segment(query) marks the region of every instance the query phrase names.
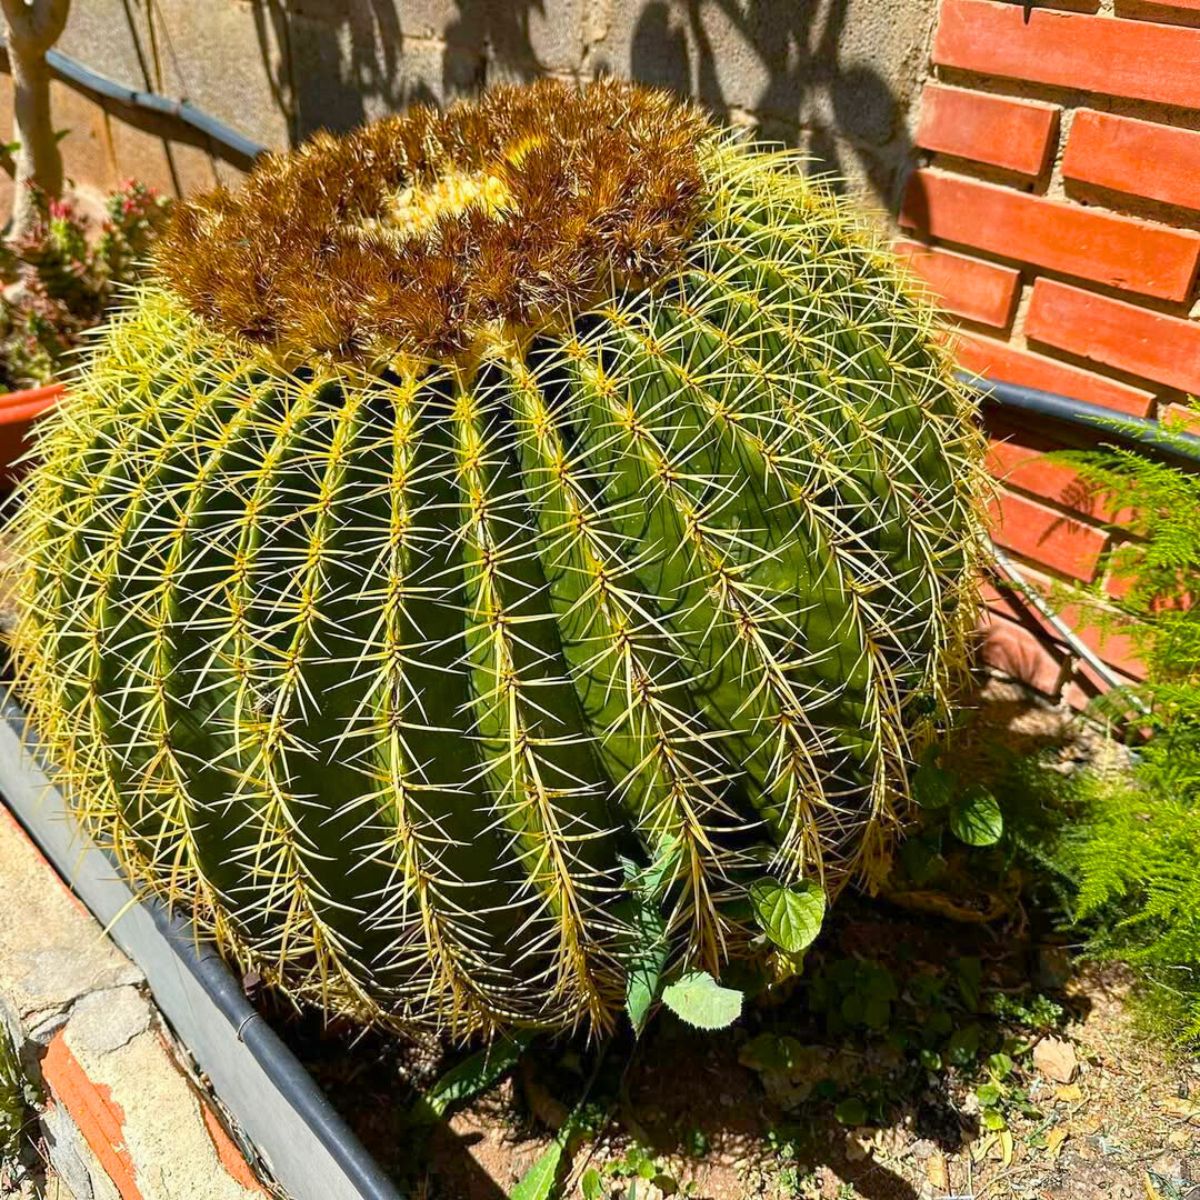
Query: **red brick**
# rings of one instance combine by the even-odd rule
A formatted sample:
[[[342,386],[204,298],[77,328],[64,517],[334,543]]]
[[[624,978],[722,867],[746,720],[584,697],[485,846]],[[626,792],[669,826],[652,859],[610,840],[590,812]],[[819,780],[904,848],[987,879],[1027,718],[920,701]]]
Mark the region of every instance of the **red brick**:
[[[1056,106],[1034,101],[1018,100],[930,83],[924,90],[916,144],[925,149],[990,164],[1028,176],[1038,176],[1047,162],[1051,145],[1056,133],[1060,109]]]
[[[939,239],[971,245],[1010,258],[1168,300],[1182,301],[1188,297],[1200,258],[1200,234],[1030,194],[932,169],[915,172],[906,191],[900,223]]]
[[[1047,461],[1044,451],[1007,439],[991,438],[987,454],[987,466],[990,473],[999,481],[1063,504],[1065,495],[1075,499],[1070,490],[1080,486],[1078,474],[1067,466]]]
[[[1131,581],[1125,577],[1109,573],[1106,577],[1104,583],[1104,591],[1106,595],[1117,601],[1124,600],[1131,588]]]
[[[1024,431],[1004,438],[993,437],[989,443],[987,459],[988,471],[998,480],[1008,485],[1039,496],[1057,505],[1104,523],[1121,522],[1128,514],[1128,510],[1116,510],[1082,481],[1077,471],[1068,465],[1050,460],[1046,455],[1066,448],[1045,438]]]
[[[1139,555],[1129,553],[1129,547],[1135,543],[1132,538],[1117,536],[1113,540],[1106,558],[1106,572],[1104,582],[1104,590],[1107,595],[1117,600],[1124,601],[1132,590],[1137,572]],[[1179,610],[1191,610],[1195,601],[1189,593],[1182,595],[1160,596],[1151,602],[1151,611],[1160,612]],[[1115,571],[1118,562],[1127,568],[1119,574]]]
[[[1109,408],[1129,415],[1148,416],[1154,401],[1153,393],[1096,375],[1090,372],[986,338],[961,335],[956,340],[957,357],[961,367],[980,376],[1065,395]]]
[[[1110,566],[1105,575],[1103,587],[1104,592],[1115,600],[1120,601],[1124,600],[1133,587],[1133,581],[1128,575],[1122,574],[1118,575]],[[1111,554],[1109,561],[1111,565]]]
[[[1085,683],[1079,682],[1078,676],[1066,684],[1062,691],[1061,699],[1072,709],[1078,712],[1085,712],[1090,706],[1096,697],[1101,694],[1103,689],[1095,684],[1090,677]]]
[[[994,581],[986,576],[980,586],[980,595],[986,609],[992,614],[1020,624],[1032,632],[1038,632],[1043,622],[1022,592],[1008,579],[997,574]],[[1023,579],[1028,573],[1028,568],[1022,568]],[[1054,639],[1043,638],[1048,646]]]
[[[1120,603],[1126,603],[1134,582],[1129,576],[1116,574],[1111,569],[1105,576],[1103,590],[1107,596]],[[1154,613],[1163,613],[1173,611],[1190,611],[1194,606],[1194,598],[1187,594],[1180,596],[1160,597],[1149,605],[1150,611]]]
[[[248,1192],[265,1197],[270,1195],[255,1176],[243,1156],[226,1131],[207,1100],[201,1096],[197,1097],[203,1119],[222,1166],[235,1182]]]
[[[1200,393],[1200,322],[1166,315],[1046,279],[1037,280],[1025,327],[1028,336],[1104,365],[1123,370],[1187,392]]]
[[[1020,284],[1020,273],[1015,269],[986,262],[953,252],[935,249],[910,241],[896,242],[895,249],[924,281],[947,311],[957,316],[996,327],[1006,327],[1012,316]]]
[[[1183,431],[1195,435],[1200,435],[1200,412],[1193,408],[1185,405],[1172,403],[1167,405],[1160,415],[1161,420],[1173,423],[1181,427]]]
[[[1062,169],[1064,176],[1117,191],[1194,209],[1200,209],[1200,133],[1149,122],[1082,109],[1076,114],[1067,143]]]
[[[998,544],[1026,558],[1067,575],[1090,582],[1095,578],[1099,562],[1109,538],[1103,530],[1084,524],[1069,514],[1003,490],[992,503],[990,515],[993,536]]]
[[[1164,18],[1173,10],[1181,10],[1195,12],[1200,12],[1200,0],[1139,0],[1139,7],[1146,10],[1162,10]]]
[[[1045,644],[1032,632],[1016,622],[986,611],[981,622],[980,657],[985,664],[1049,696],[1057,696],[1063,682],[1065,670],[1065,658]]]
[[[935,64],[981,73],[1021,79],[1073,89],[1195,108],[1200,67],[1200,30],[1110,17],[1053,11],[991,0],[944,0],[933,50]]]
[[[123,1109],[113,1099],[109,1087],[91,1080],[66,1044],[64,1031],[59,1029],[50,1042],[41,1063],[43,1077],[54,1100],[65,1107],[123,1200],[141,1200],[142,1194],[136,1182],[136,1169],[126,1144]]]
[[[1133,637],[1117,628],[1105,631],[1085,617],[1083,610],[1078,605],[1068,604],[1062,607],[1060,615],[1063,620],[1089,649],[1093,651],[1101,660],[1127,677],[1140,680],[1146,677],[1146,667],[1139,657]]]
[[[1008,604],[1008,591],[997,586],[989,577],[984,576],[980,584],[980,594],[985,606],[1003,614]]]
[[[1075,680],[1068,683],[1062,693],[1063,700],[1072,708],[1079,711],[1085,711],[1097,696],[1108,692],[1110,688],[1108,683],[1100,681],[1090,666],[1081,662],[1078,666]],[[1118,680],[1122,686],[1134,686],[1138,681],[1117,672]]]

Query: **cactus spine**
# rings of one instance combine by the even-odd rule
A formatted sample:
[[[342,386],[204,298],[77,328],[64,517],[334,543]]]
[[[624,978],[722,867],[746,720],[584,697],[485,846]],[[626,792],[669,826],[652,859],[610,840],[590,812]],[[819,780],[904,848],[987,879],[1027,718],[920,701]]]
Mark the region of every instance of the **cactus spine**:
[[[711,130],[694,110],[625,84],[576,91],[553,83],[500,91],[441,115],[423,110],[270,161],[238,192],[185,206],[163,252],[160,280],[138,294],[94,349],[44,440],[18,525],[25,570],[16,647],[22,690],[74,806],[135,880],[188,909],[232,955],[298,996],[366,1020],[490,1030],[511,1023],[607,1026],[621,1007],[631,937],[622,862],[665,864],[660,898],[677,971],[761,953],[744,897],[753,879],[819,880],[828,891],[877,870],[906,803],[905,770],[942,707],[972,619],[971,574],[978,519],[979,441],[926,307],[844,202],[802,177],[792,154],[755,151]]]

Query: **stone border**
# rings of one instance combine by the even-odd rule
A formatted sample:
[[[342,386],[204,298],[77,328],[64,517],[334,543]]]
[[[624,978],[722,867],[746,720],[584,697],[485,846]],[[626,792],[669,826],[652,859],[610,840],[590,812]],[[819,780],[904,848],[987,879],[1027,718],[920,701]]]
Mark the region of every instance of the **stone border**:
[[[144,1110],[149,1127],[144,1138],[132,1134],[132,1115],[140,1111],[148,1083],[133,1072],[132,1091],[119,1090],[104,1058],[135,1044],[149,1073],[152,1042],[166,1055],[168,1022],[273,1177],[293,1200],[400,1200],[399,1194],[280,1039],[249,1003],[214,951],[199,941],[188,923],[134,897],[108,858],[83,837],[40,764],[20,707],[0,692],[0,795],[47,858],[43,859],[10,822],[0,832],[34,862],[4,904],[7,879],[0,876],[0,1013],[36,1068],[50,1058],[50,1074],[88,1116],[91,1133],[105,1149],[103,1167],[87,1136],[76,1140],[88,1170],[59,1169],[72,1189],[80,1178],[103,1178],[109,1186],[77,1191],[76,1200],[192,1200],[248,1200],[247,1177],[227,1168],[240,1155],[234,1146],[210,1135],[217,1116],[204,1117],[193,1088],[177,1068],[174,1074],[193,1100],[194,1126],[212,1148],[205,1181],[185,1182],[180,1158],[170,1137],[161,1143],[161,1159],[140,1167],[137,1156],[148,1152],[160,1121],[154,1104]],[[96,996],[82,1007],[82,1033],[66,1033],[59,1049],[47,1051],[82,1001]],[[44,981],[36,969],[39,954],[49,952],[55,966]],[[131,996],[145,1005],[148,1020],[140,1027]],[[55,929],[70,929],[71,937],[56,951]],[[227,1180],[238,1191],[212,1191],[213,1179]],[[93,913],[117,946],[106,940],[92,919]],[[75,1063],[95,1086],[81,1084]],[[157,1008],[145,998],[147,984]],[[84,957],[71,968],[72,955]]]

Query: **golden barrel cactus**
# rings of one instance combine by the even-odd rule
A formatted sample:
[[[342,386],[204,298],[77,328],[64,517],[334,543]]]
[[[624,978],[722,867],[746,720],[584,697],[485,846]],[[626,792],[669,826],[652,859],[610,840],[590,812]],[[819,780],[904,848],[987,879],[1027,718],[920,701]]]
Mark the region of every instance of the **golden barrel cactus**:
[[[73,806],[139,885],[187,910],[230,954],[294,995],[364,1020],[490,1031],[510,1025],[608,1027],[620,1011],[649,903],[666,978],[793,950],[753,901],[765,880],[777,899],[877,871],[906,802],[906,770],[936,721],[971,622],[980,442],[927,308],[862,221],[786,152],[763,153],[713,128],[697,109],[628,84],[502,88],[441,113],[425,107],[264,160],[242,187],[183,204],[157,255],[157,273],[95,344],[44,439],[17,524],[24,569],[16,653],[23,696]]]

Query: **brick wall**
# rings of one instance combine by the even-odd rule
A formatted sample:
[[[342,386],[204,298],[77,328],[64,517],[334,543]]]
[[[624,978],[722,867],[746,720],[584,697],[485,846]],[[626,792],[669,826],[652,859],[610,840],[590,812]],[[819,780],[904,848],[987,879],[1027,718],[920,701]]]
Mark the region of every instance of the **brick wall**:
[[[915,136],[919,160],[906,188],[899,218],[907,234],[900,248],[960,325],[960,362],[982,375],[1065,394],[1125,413],[1158,418],[1200,386],[1200,5],[1191,0],[1067,0],[1030,4],[1000,0],[942,0]],[[995,540],[1023,564],[1030,581],[1048,589],[1055,580],[1112,587],[1107,564],[1120,532],[1066,466],[1045,461],[1045,453],[1065,445],[1062,428],[998,416],[991,421],[991,467],[1002,485],[995,512]],[[984,657],[1047,691],[1079,702],[1096,684],[1088,669],[1071,673],[1063,647],[1011,597],[990,589]],[[1084,637],[1123,675],[1140,673],[1125,637],[1105,639],[1086,627]]]

